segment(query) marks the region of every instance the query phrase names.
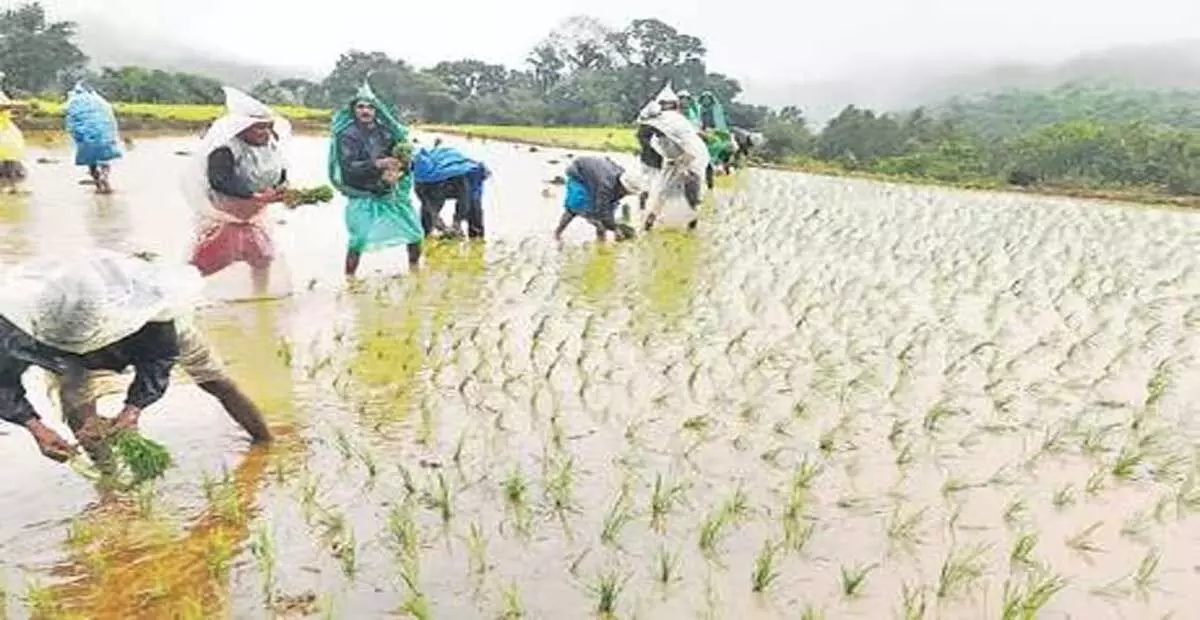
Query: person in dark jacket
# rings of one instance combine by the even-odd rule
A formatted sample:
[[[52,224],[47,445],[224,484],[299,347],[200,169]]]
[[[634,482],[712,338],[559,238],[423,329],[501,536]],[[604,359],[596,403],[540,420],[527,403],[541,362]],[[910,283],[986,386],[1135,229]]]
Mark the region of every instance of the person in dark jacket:
[[[615,216],[619,201],[628,196],[641,194],[643,187],[641,179],[634,174],[628,172],[608,157],[596,156],[583,156],[575,159],[566,170],[566,190],[563,215],[555,232],[555,238],[560,239],[567,226],[577,217],[584,217],[596,228],[597,240],[604,240],[607,232],[612,231],[618,240],[626,240],[635,236],[633,228],[616,222]]]
[[[409,171],[412,156],[407,127],[395,116],[392,109],[381,101],[365,83],[348,103],[334,114],[332,125],[332,143],[328,166],[329,178],[336,189],[348,198],[345,219],[349,240],[345,264],[346,275],[352,277],[357,271],[362,254],[368,250],[407,245],[410,269],[417,268],[422,252],[422,243],[425,236],[420,217],[411,202],[413,179]]]
[[[732,165],[737,168],[743,167],[746,159],[750,155],[752,151],[765,144],[766,140],[762,133],[754,132],[735,126],[732,130],[732,134],[737,148],[733,156]]]
[[[9,273],[0,297],[0,419],[29,429],[44,456],[63,462],[76,452],[63,438],[46,427],[27,398],[21,379],[31,365],[47,370],[57,390],[67,424],[86,447],[104,437],[108,424],[97,415],[98,384],[103,375],[134,369],[134,377],[127,390],[124,407],[111,426],[115,428],[136,428],[143,410],[161,399],[169,386],[171,372],[177,364],[195,380],[199,387],[218,399],[231,417],[259,443],[272,440],[262,413],[225,372],[187,316],[186,301],[189,289],[198,290],[202,284],[197,270],[167,268],[147,259],[108,251],[96,251],[78,259],[34,262]]]

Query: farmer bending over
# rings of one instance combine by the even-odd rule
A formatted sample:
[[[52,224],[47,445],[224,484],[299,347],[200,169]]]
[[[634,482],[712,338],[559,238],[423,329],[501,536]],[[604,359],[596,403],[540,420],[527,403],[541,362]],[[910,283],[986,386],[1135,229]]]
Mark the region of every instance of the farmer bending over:
[[[641,179],[625,170],[609,158],[598,156],[583,156],[575,159],[566,171],[566,192],[563,215],[555,232],[555,238],[560,239],[563,232],[575,217],[584,217],[596,228],[597,240],[604,241],[607,231],[612,231],[618,240],[625,240],[633,237],[635,233],[629,226],[615,222],[615,213],[619,203],[624,197],[641,194],[643,186]]]
[[[249,433],[256,443],[272,439],[261,412],[227,375],[190,320],[192,300],[203,284],[194,267],[167,267],[152,260],[99,249],[79,258],[39,260],[16,268],[4,275],[0,298],[0,419],[28,428],[44,456],[62,462],[76,451],[62,438],[44,425],[26,397],[20,378],[31,364],[51,372],[51,386],[56,386],[66,422],[85,446],[103,437],[107,425],[96,412],[100,381],[105,374],[121,373],[132,367],[135,374],[126,394],[125,405],[113,424],[114,428],[136,428],[143,410],[161,399],[169,385],[171,369],[178,363],[202,389],[219,400],[230,417]]]
[[[436,145],[431,149],[420,149],[415,155],[412,166],[415,191],[421,204],[421,219],[426,237],[432,235],[435,229],[447,236],[456,237],[461,236],[463,222],[467,224],[467,235],[472,239],[484,239],[483,207],[482,203],[484,182],[490,177],[490,170],[481,162],[468,158],[456,149]],[[452,227],[447,227],[442,221],[440,213],[447,200],[455,200],[455,213]]]

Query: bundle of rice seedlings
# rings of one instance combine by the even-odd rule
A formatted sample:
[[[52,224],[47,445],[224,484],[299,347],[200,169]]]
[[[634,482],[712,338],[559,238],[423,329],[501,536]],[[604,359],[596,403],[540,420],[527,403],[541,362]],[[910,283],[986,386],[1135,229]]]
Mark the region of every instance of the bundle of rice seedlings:
[[[304,189],[289,189],[285,191],[283,202],[288,208],[294,208],[304,205],[313,205],[331,202],[335,196],[332,188],[328,186],[319,186],[319,187]]]

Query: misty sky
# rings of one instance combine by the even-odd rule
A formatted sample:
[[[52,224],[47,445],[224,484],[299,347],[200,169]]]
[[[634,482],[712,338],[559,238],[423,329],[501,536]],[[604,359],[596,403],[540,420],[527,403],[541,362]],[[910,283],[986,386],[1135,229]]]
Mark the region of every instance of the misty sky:
[[[571,15],[588,14],[617,27],[636,17],[657,17],[707,42],[711,68],[742,79],[763,82],[803,82],[916,61],[943,64],[974,60],[1059,60],[1082,51],[1122,44],[1193,38],[1200,32],[1200,0],[823,0],[819,2],[785,2],[781,0],[670,2],[659,0],[548,0],[541,2],[366,0],[310,3],[324,10],[304,12],[298,0],[203,0],[194,3],[169,0],[43,0],[44,6],[65,17],[102,11],[131,31],[164,36],[193,47],[265,63],[329,69],[339,53],[351,47],[385,51],[422,67],[450,58],[473,57],[515,66],[523,60],[530,48],[554,26]]]

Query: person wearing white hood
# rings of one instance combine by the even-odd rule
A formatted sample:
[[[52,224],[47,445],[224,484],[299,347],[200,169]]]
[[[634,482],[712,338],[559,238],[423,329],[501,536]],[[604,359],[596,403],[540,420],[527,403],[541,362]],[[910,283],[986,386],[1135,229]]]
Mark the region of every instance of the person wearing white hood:
[[[272,440],[262,413],[226,373],[190,319],[203,282],[191,266],[164,264],[153,258],[96,249],[82,255],[35,260],[4,272],[0,279],[0,419],[29,429],[44,456],[61,462],[69,459],[77,450],[44,424],[26,396],[21,377],[31,365],[50,372],[50,386],[56,389],[66,422],[85,447],[94,446],[113,428],[136,428],[143,410],[162,398],[170,382],[171,370],[178,364],[205,391],[219,400],[231,418],[249,433],[256,443]],[[123,372],[132,367],[135,371],[121,412],[111,424],[97,416],[96,405],[104,376]]]
[[[681,113],[672,109],[665,110],[656,102],[651,102],[642,110],[638,120],[639,125],[653,130],[649,146],[662,157],[662,168],[651,183],[647,206],[650,212],[645,219],[645,230],[650,231],[669,206],[681,206],[671,212],[686,213],[687,228],[695,229],[698,219],[696,214],[703,197],[703,181],[710,159],[706,145],[689,120]]]
[[[250,266],[254,295],[266,294],[277,259],[275,248],[265,217],[267,206],[282,201],[288,181],[284,149],[291,136],[291,124],[267,106],[238,90],[225,86],[226,114],[214,122],[205,132],[184,179],[186,196],[197,218],[197,236],[189,260],[206,278],[242,261]],[[281,270],[280,278],[287,278],[286,272]]]

